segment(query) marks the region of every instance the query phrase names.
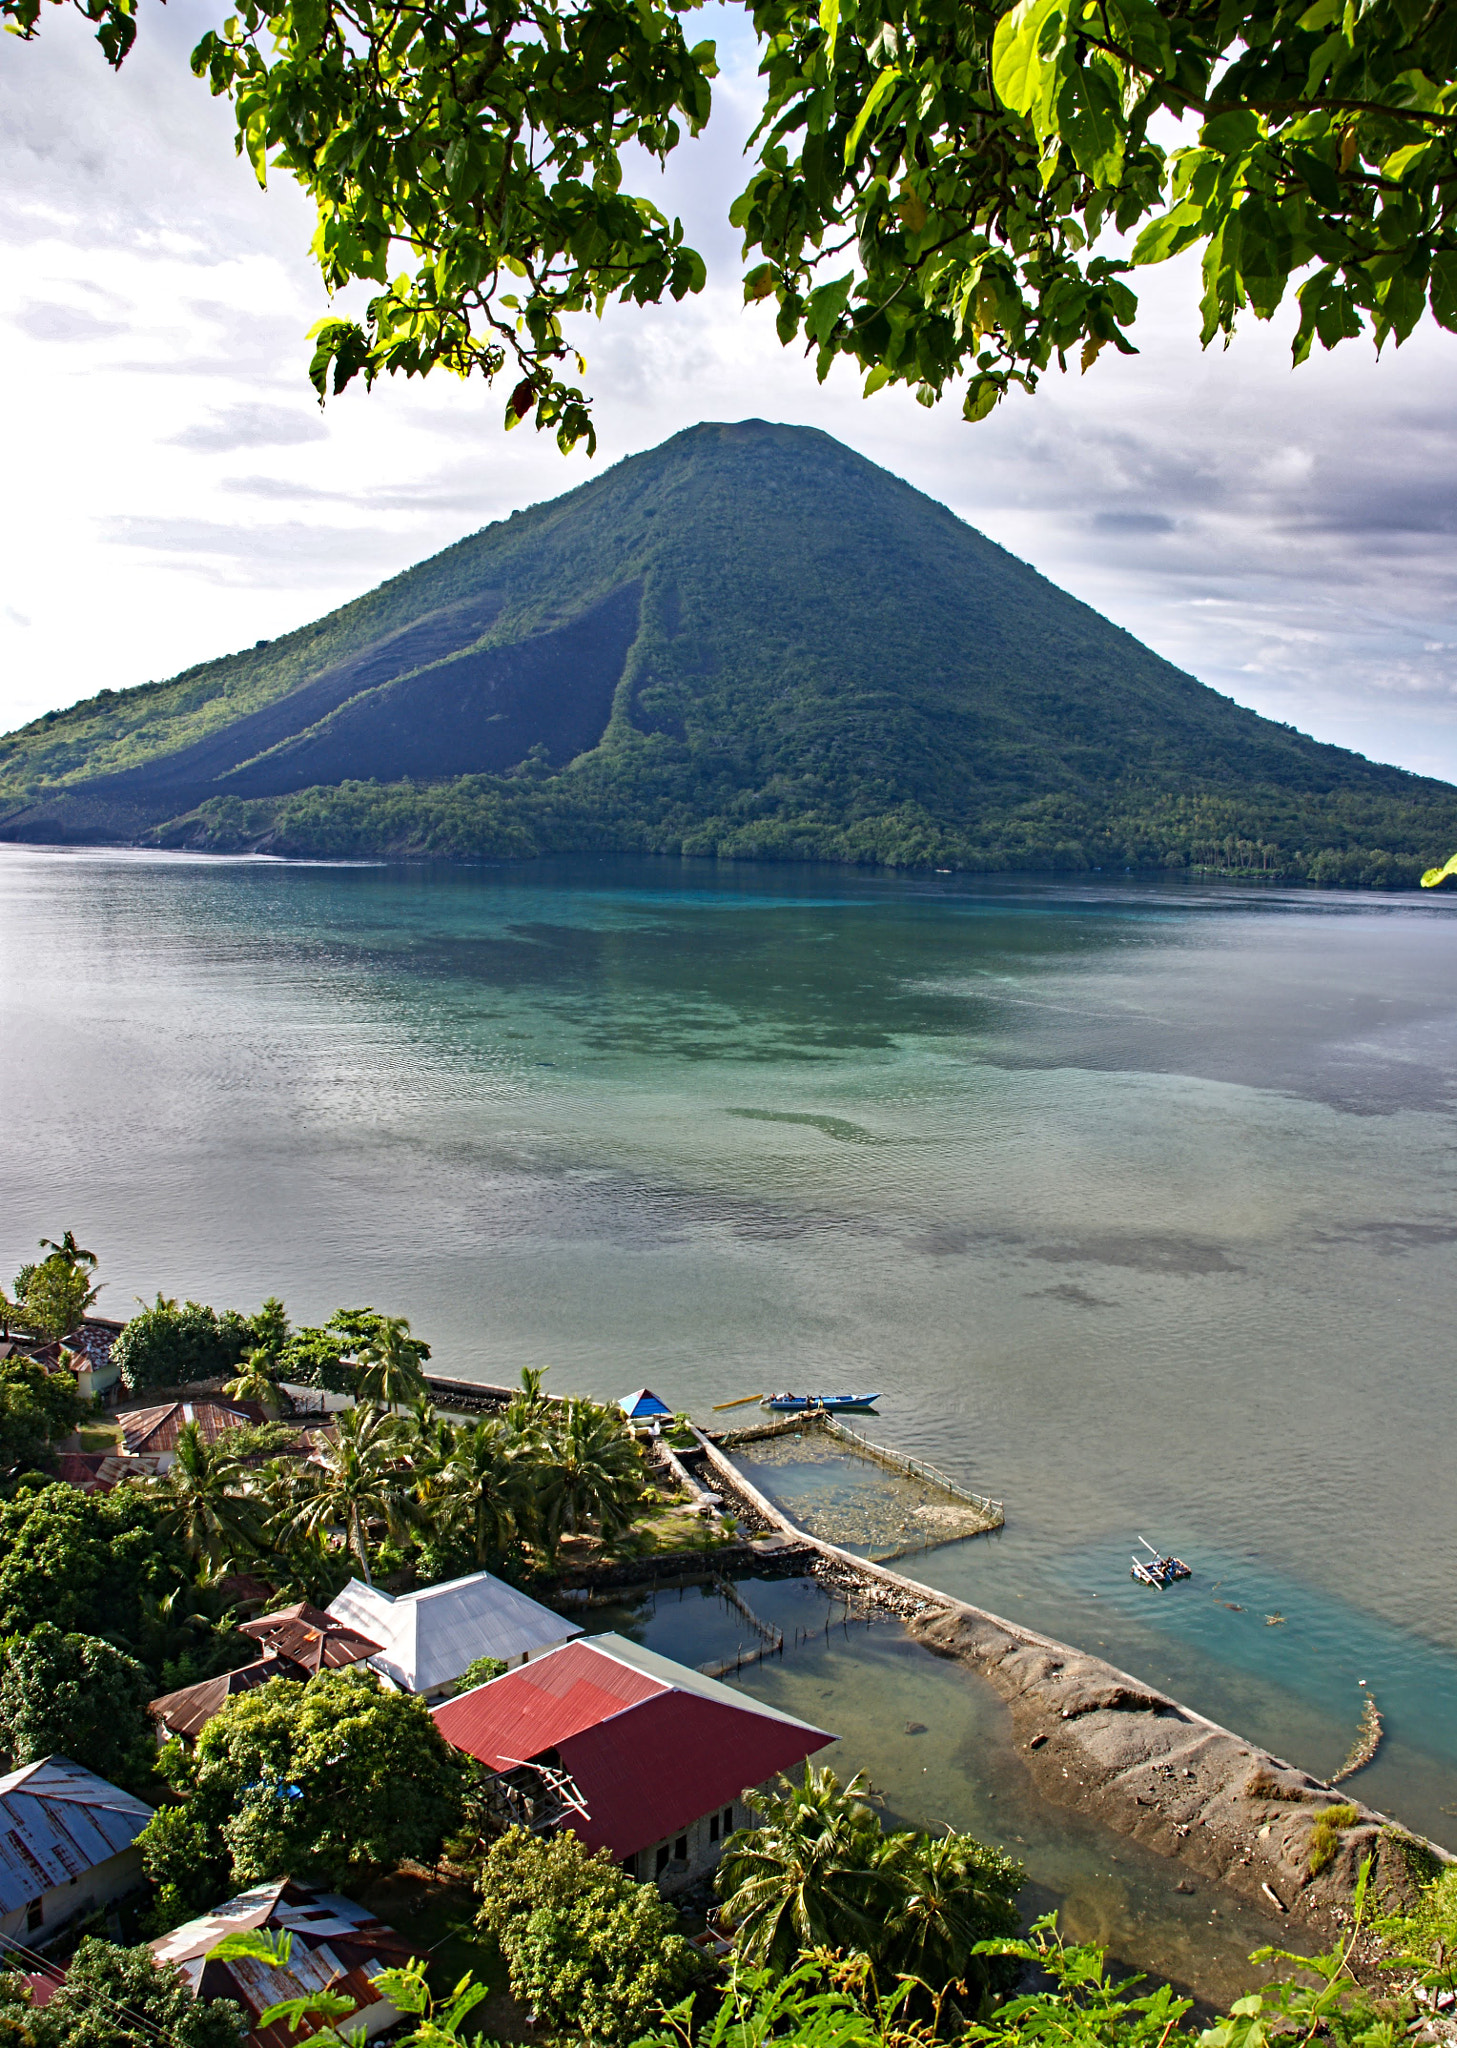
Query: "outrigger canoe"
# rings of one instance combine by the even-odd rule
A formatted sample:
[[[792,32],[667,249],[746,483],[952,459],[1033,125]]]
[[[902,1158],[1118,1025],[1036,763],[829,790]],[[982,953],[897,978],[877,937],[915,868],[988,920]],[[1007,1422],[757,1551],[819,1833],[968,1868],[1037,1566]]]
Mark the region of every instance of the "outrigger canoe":
[[[849,1410],[871,1408],[882,1396],[878,1393],[799,1394],[785,1392],[763,1396],[762,1405],[774,1411],[785,1412]]]
[[[1132,1560],[1131,1578],[1162,1590],[1177,1581],[1191,1579],[1192,1571],[1182,1560],[1172,1554],[1163,1555],[1144,1539],[1138,1541],[1152,1554],[1147,1560],[1134,1556]]]

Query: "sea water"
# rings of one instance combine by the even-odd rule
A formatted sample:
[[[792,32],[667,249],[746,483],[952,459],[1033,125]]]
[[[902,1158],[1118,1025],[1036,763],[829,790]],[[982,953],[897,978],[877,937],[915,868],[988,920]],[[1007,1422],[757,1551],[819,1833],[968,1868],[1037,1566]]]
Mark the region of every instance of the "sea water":
[[[913,1568],[925,1580],[1098,1652],[1320,1775],[1338,1768],[1370,1691],[1387,1721],[1383,1751],[1352,1789],[1418,1829],[1457,1840],[1457,1600],[1454,1596],[1457,908],[1444,898],[1298,891],[1104,875],[1049,881],[662,861],[427,869],[6,849],[0,855],[0,1262],[12,1268],[67,1226],[100,1255],[111,1315],[158,1291],[246,1309],[279,1292],[298,1322],[364,1303],[407,1315],[443,1371],[501,1381],[541,1365],[552,1388],[615,1397],[644,1384],[706,1421],[715,1403],[785,1385],[881,1388],[872,1434],[1007,1502],[1003,1533],[927,1553]],[[1140,1535],[1187,1558],[1195,1577],[1163,1594],[1132,1583],[1128,1561]]]

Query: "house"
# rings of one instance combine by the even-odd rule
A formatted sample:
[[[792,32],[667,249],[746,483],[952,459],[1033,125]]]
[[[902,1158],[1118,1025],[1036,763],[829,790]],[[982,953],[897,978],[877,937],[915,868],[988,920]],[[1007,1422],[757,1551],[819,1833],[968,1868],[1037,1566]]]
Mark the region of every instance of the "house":
[[[267,1420],[264,1409],[257,1403],[233,1401],[219,1397],[207,1397],[192,1401],[179,1400],[144,1408],[118,1411],[116,1419],[122,1431],[124,1452],[129,1456],[155,1457],[157,1471],[164,1472],[175,1462],[177,1440],[183,1428],[194,1421],[207,1444],[216,1443],[232,1429],[255,1425]]]
[[[0,1778],[0,1937],[34,1947],[75,1920],[95,1913],[134,1887],[142,1878],[142,1860],[135,1840],[152,1816],[150,1806],[58,1754],[24,1766]]]
[[[513,1663],[582,1633],[578,1626],[484,1571],[395,1597],[352,1580],[330,1605],[328,1614],[381,1642],[381,1649],[367,1661],[396,1689],[423,1694],[427,1699],[447,1697],[468,1666],[483,1656]]]
[[[62,1340],[43,1340],[32,1336],[0,1337],[0,1362],[11,1357],[27,1357],[51,1371],[67,1372],[74,1378],[78,1392],[85,1400],[112,1392],[120,1383],[119,1368],[111,1362],[112,1347],[125,1325],[107,1318],[88,1317]]]
[[[568,1826],[592,1851],[604,1847],[638,1878],[655,1880],[664,1892],[683,1888],[714,1868],[727,1835],[749,1822],[743,1793],[794,1769],[837,1738],[610,1632],[572,1642],[437,1707],[432,1716],[445,1739],[498,1775],[505,1810],[532,1825]]]
[[[342,1668],[380,1653],[384,1645],[307,1602],[298,1602],[284,1609],[270,1612],[239,1625],[239,1632],[257,1640],[270,1655],[290,1661],[312,1675],[322,1670]]]
[[[107,1492],[126,1479],[155,1476],[159,1465],[156,1457],[132,1458],[105,1453],[62,1451],[55,1455],[54,1468],[57,1477],[84,1492]]]
[[[310,1674],[289,1658],[269,1654],[263,1658],[152,1700],[148,1708],[157,1726],[159,1744],[176,1735],[189,1745],[229,1699],[280,1677],[303,1682]]]
[[[124,1322],[88,1315],[67,1337],[61,1362],[74,1374],[78,1393],[85,1398],[104,1396],[114,1391],[120,1383],[120,1371],[111,1358],[112,1348],[125,1326]]]
[[[252,2026],[242,2038],[249,2048],[290,2048],[325,2028],[328,2022],[307,2020],[294,2032],[283,2019],[261,2029],[256,2021],[273,2005],[326,1987],[356,2000],[354,2016],[333,2023],[343,2035],[359,2029],[367,2040],[399,2021],[400,2011],[375,1989],[374,1981],[383,1969],[407,1965],[414,1952],[398,1933],[346,1898],[284,1879],[257,1887],[149,1944],[156,1961],[178,1967],[195,1997],[233,1999]],[[228,1934],[253,1931],[288,1932],[292,1938],[288,1962],[280,1967],[249,1957],[215,1962],[211,1954]]]

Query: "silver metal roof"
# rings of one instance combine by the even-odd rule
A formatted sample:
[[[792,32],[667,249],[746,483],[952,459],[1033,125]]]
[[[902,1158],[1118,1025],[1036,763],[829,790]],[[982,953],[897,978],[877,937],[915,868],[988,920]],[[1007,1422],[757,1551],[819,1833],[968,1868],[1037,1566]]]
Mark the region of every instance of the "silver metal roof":
[[[62,1756],[52,1756],[0,1777],[0,1913],[10,1914],[56,1886],[70,1882],[130,1847],[153,1814],[150,1806]]]
[[[476,1659],[487,1656],[508,1660],[561,1643],[582,1633],[580,1627],[489,1574],[482,1572],[394,1597],[352,1579],[327,1611],[382,1644],[381,1652],[366,1661],[406,1690],[424,1693],[453,1682]]]

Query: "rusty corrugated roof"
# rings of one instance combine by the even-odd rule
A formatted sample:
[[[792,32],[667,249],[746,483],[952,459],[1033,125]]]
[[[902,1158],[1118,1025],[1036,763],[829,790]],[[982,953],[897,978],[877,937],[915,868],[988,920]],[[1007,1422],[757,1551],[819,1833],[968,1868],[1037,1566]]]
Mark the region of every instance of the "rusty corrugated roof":
[[[274,1654],[289,1659],[311,1673],[324,1669],[342,1668],[377,1654],[383,1647],[378,1641],[307,1602],[300,1602],[239,1625],[241,1632],[254,1638]]]
[[[207,1398],[194,1401],[180,1401],[118,1413],[116,1419],[122,1428],[127,1453],[174,1451],[182,1428],[195,1421],[205,1442],[214,1443],[231,1429],[267,1420],[265,1412],[259,1404]]]
[[[247,1892],[149,1945],[158,1962],[175,1964],[197,1996],[235,1999],[252,2022],[274,2004],[326,1987],[354,1998],[356,2011],[380,2001],[372,1980],[385,1968],[403,1966],[414,1952],[399,1934],[362,1907],[338,1894],[320,1893],[286,1879]],[[227,1934],[263,1928],[292,1931],[293,1941],[288,1964],[279,1968],[252,1957],[213,1962],[212,1952]],[[266,2029],[253,2028],[246,2038],[250,2048],[291,2048],[323,2027],[307,2024],[295,2034],[282,2021]]]
[[[226,1671],[196,1684],[150,1701],[149,1712],[171,1734],[192,1740],[230,1698],[278,1678],[304,1679],[308,1674],[291,1659],[270,1655],[249,1664]]]

